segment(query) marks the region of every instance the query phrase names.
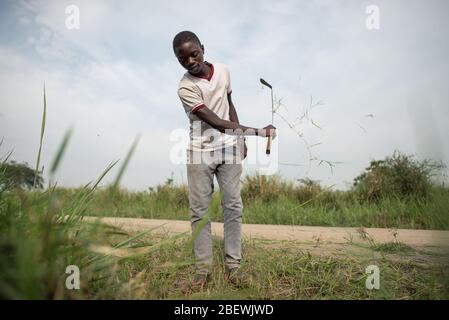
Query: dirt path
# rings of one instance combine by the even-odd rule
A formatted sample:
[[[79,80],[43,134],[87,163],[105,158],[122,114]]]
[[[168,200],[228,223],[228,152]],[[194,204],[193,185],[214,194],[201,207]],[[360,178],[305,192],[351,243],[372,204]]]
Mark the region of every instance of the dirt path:
[[[368,228],[363,229],[357,228],[326,227],[293,226],[275,225],[243,224],[243,236],[248,239],[259,239],[285,241],[292,241],[305,243],[334,244],[363,243],[369,243],[371,240],[378,244],[396,241],[415,247],[425,247],[430,248],[434,247],[445,251],[449,251],[449,231],[394,229]],[[190,233],[191,229],[189,221],[129,218],[100,217],[86,217],[85,219],[89,221],[94,221],[98,219],[104,223],[118,227],[128,231],[142,231],[157,227],[153,232],[161,232],[171,234],[176,234],[186,232]],[[215,236],[223,237],[223,223],[212,223],[212,232]]]

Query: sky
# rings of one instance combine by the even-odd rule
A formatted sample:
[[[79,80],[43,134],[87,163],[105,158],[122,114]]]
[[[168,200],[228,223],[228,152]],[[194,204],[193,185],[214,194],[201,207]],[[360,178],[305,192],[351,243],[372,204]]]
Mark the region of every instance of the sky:
[[[113,181],[136,136],[140,138],[120,185],[131,190],[146,190],[171,178],[177,183],[187,183],[185,164],[174,159],[184,154],[183,139],[188,133],[188,120],[177,95],[177,86],[185,70],[179,65],[172,51],[172,39],[179,31],[190,30],[197,34],[204,45],[206,61],[224,63],[230,70],[234,102],[241,124],[253,127],[263,127],[271,123],[271,99],[269,90],[260,84],[259,79],[264,78],[272,84],[278,108],[273,120],[278,132],[272,157],[263,159],[264,139],[254,137],[248,138],[249,154],[243,175],[257,173],[267,163],[276,164],[273,172],[290,181],[308,178],[319,181],[324,186],[345,190],[373,159],[384,159],[396,150],[420,160],[429,158],[449,165],[449,103],[449,46],[446,32],[449,28],[449,2],[444,0],[426,1],[422,0],[356,1],[349,0],[279,1],[160,1],[0,1],[0,129],[0,158],[12,150],[11,160],[35,165],[38,152],[43,105],[43,88],[45,83],[47,102],[47,117],[41,160],[47,182],[49,169],[65,133],[72,127],[73,133],[54,179],[60,186],[78,187],[96,179],[111,161],[120,160],[103,181],[103,185]],[[70,5],[74,5],[80,14],[77,26],[75,13]],[[249,163],[249,158],[262,160]]]

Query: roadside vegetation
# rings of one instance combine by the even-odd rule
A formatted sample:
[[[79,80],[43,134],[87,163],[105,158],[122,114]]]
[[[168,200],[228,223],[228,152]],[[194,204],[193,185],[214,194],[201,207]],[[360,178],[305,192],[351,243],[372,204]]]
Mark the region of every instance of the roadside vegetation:
[[[293,182],[284,180],[277,176],[265,176],[259,175],[247,176],[242,179],[242,197],[244,205],[243,223],[321,226],[399,228],[449,230],[449,187],[434,181],[435,177],[444,173],[445,166],[426,160],[421,162],[397,152],[383,160],[373,160],[363,172],[355,178],[352,188],[345,192],[321,186],[318,182],[309,179]],[[95,189],[93,200],[86,209],[86,214],[94,216],[111,216],[185,220],[189,220],[188,185],[175,185],[172,179],[168,179],[165,183],[141,192],[132,192],[118,188],[111,198],[110,186]],[[223,222],[220,191],[216,191],[212,197],[209,213],[213,221]],[[71,200],[81,189],[56,188],[54,192],[63,203]],[[43,191],[28,191],[29,196]]]

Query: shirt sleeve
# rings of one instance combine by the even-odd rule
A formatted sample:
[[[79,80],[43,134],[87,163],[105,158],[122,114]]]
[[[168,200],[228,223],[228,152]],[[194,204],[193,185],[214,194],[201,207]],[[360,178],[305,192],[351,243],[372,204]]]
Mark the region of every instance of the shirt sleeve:
[[[203,99],[199,93],[193,88],[183,87],[182,87],[178,89],[178,95],[187,113],[188,112],[194,113],[197,111],[201,108],[205,106]]]

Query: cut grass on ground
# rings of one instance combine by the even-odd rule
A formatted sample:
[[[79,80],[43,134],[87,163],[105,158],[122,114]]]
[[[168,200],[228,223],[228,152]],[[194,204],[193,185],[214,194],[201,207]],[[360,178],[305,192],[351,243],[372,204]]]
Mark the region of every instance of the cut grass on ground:
[[[237,289],[227,283],[223,276],[224,271],[222,241],[214,238],[214,266],[211,281],[203,292],[195,292],[187,296],[182,293],[182,288],[192,280],[194,272],[193,255],[189,238],[184,238],[159,251],[123,263],[117,274],[121,281],[130,283],[128,287],[118,292],[112,290],[105,295],[97,298],[166,299],[449,299],[447,265],[435,264],[422,265],[413,261],[413,256],[390,258],[388,254],[379,254],[376,250],[395,252],[404,250],[404,246],[396,244],[364,249],[363,254],[352,254],[351,244],[345,254],[319,254],[301,245],[289,246],[284,242],[279,246],[268,246],[256,240],[244,241],[242,271],[248,281],[248,286]],[[380,290],[367,290],[365,286],[366,276],[365,270],[368,265],[377,265],[380,270]]]
[[[389,242],[387,243],[379,244],[375,245],[373,249],[376,251],[387,253],[409,253],[413,251],[413,248],[403,243],[397,242]]]

